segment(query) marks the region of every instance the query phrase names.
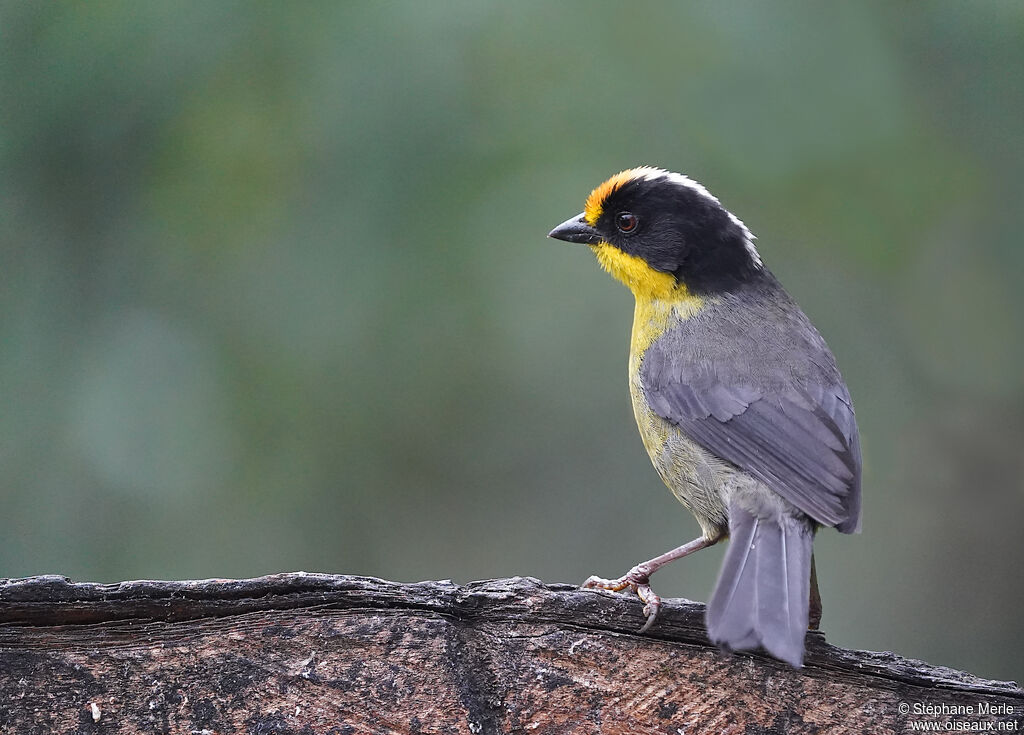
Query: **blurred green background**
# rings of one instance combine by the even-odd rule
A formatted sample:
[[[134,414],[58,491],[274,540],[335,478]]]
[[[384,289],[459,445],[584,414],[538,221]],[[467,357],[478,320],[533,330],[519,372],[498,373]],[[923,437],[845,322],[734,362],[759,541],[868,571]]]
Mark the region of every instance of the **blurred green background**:
[[[686,172],[703,182],[758,235],[761,254],[822,330],[839,359],[857,406],[866,463],[864,534],[820,533],[817,548],[828,638],[837,645],[894,651],[994,677],[1022,677],[1021,575],[1024,505],[1024,248],[1024,4],[956,1],[920,3],[501,4],[497,3],[5,3],[0,6],[0,382],[0,576],[61,573],[80,579],[236,577],[299,569],[411,580],[535,575],[554,582],[622,574],[634,563],[697,536],[698,526],[660,483],[636,435],[625,381],[632,297],[600,271],[587,249],[545,239],[548,229],[579,211],[589,190],[619,169],[648,163]],[[722,556],[720,547],[678,563],[655,578],[662,595],[707,599]]]

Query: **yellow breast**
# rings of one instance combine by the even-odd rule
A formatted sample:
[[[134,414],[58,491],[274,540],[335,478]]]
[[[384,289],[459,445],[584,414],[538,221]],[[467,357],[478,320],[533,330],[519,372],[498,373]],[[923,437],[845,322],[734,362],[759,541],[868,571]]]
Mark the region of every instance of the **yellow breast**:
[[[653,342],[673,325],[691,317],[703,306],[703,299],[686,294],[676,294],[676,298],[659,299],[642,297],[638,294],[636,300],[629,358],[629,388],[636,420],[645,447],[657,466],[656,458],[666,443],[670,425],[650,408],[641,385],[640,370],[644,355]]]
[[[609,243],[600,243],[591,246],[601,266],[614,277],[630,288],[636,300],[632,332],[629,365],[630,391],[636,419],[646,448],[653,460],[665,445],[669,425],[649,408],[640,383],[640,368],[644,354],[654,341],[673,325],[689,318],[703,307],[704,301],[701,297],[693,295],[684,284],[678,282],[673,274],[654,270],[640,257],[625,253]]]
[[[644,355],[653,342],[673,326],[691,317],[703,307],[704,301],[700,297],[694,296],[681,284],[676,284],[673,278],[672,288],[632,288],[636,300],[632,330],[629,360],[629,384],[634,413],[645,447],[654,461],[666,443],[670,425],[651,410],[644,394],[640,378],[640,370]]]
[[[721,463],[682,434],[679,429],[651,409],[641,381],[641,369],[646,352],[657,339],[675,326],[697,314],[705,305],[705,299],[693,294],[671,274],[654,270],[640,258],[626,254],[606,242],[592,247],[603,268],[630,288],[636,299],[629,359],[629,384],[634,414],[643,443],[659,475],[677,498],[694,514],[707,538],[717,538],[727,522],[720,491],[723,484]]]

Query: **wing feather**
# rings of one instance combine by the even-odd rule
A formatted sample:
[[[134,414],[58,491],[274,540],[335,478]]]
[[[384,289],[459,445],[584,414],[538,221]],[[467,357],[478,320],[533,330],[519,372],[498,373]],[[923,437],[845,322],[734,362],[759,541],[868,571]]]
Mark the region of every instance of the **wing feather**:
[[[752,376],[722,378],[691,353],[678,349],[678,340],[657,340],[644,355],[640,380],[651,408],[711,453],[757,477],[769,487],[818,522],[847,532],[855,530],[859,522],[860,498],[860,452],[855,419],[849,395],[829,355],[815,357],[833,364],[833,369],[784,379],[763,380],[760,387]]]

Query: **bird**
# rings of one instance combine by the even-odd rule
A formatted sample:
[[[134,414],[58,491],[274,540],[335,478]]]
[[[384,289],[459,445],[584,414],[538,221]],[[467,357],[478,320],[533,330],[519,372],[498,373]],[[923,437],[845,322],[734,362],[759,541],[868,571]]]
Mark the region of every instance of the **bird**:
[[[850,394],[827,343],[761,259],[752,232],[701,184],[685,175],[648,165],[625,170],[604,181],[588,195],[583,212],[554,227],[548,237],[589,246],[602,268],[633,291],[635,305],[628,364],[629,392],[642,441],[662,481],[699,522],[701,537],[637,565],[620,578],[589,577],[583,587],[635,593],[644,604],[645,633],[654,622],[663,602],[650,586],[650,576],[670,562],[728,539],[728,547],[704,616],[710,641],[727,651],[763,651],[797,669],[803,665],[807,629],[817,629],[821,608],[812,545],[817,530],[829,526],[847,534],[861,530],[861,455],[859,434]]]

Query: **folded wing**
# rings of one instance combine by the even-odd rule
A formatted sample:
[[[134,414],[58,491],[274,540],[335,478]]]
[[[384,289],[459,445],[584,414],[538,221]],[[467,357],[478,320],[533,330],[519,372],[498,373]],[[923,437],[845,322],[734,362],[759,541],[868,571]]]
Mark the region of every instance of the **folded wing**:
[[[850,533],[859,526],[861,462],[858,433],[849,394],[836,370],[833,381],[828,371],[817,377],[792,377],[772,375],[770,379],[757,381],[733,374],[724,378],[696,360],[671,350],[672,340],[655,342],[644,355],[641,376],[642,385],[652,409],[713,454],[750,473],[817,522]],[[762,365],[750,369],[763,376],[767,369]]]

